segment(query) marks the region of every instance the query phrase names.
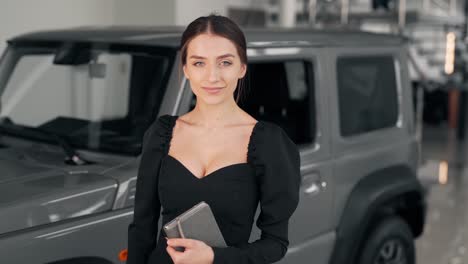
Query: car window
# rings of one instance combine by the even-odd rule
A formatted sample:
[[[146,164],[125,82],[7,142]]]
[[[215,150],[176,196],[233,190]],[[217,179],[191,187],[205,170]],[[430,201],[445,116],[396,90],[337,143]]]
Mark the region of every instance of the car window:
[[[131,65],[131,56],[127,54],[99,54],[93,67],[93,73],[91,73],[91,66],[87,64],[73,66],[53,65],[53,55],[45,54],[43,55],[28,55],[20,58],[2,97],[2,115],[7,115],[15,122],[32,126],[38,126],[58,116],[67,116],[71,118],[78,118],[96,121],[108,118],[122,118],[128,113],[129,84]],[[56,99],[52,105],[43,103],[52,98]],[[27,106],[36,109],[33,115],[27,110]]]
[[[14,67],[8,80],[2,88],[0,118],[8,120],[9,126],[13,126],[44,130],[67,138],[70,143],[76,147],[122,154],[138,155],[141,150],[141,142],[144,133],[155,117],[163,96],[172,58],[169,54],[155,54],[139,52],[136,47],[132,50],[124,47],[103,49],[85,48],[62,50],[58,47],[38,48],[20,48],[12,49],[17,58],[7,67]],[[25,136],[17,132],[16,136]]]
[[[313,66],[311,62],[300,60],[293,60],[289,61],[261,62],[249,63],[244,88],[244,92],[238,103],[241,108],[258,120],[263,120],[272,122],[282,127],[296,144],[307,144],[314,141],[316,119],[315,121],[314,86]],[[191,100],[190,110],[193,109],[196,103],[196,99],[194,95]],[[233,97],[237,98],[237,89]]]
[[[394,58],[391,56],[361,56],[357,57],[340,57],[337,61],[338,95],[340,119],[340,131],[342,136],[350,136],[396,125],[398,117],[398,108],[397,85]]]

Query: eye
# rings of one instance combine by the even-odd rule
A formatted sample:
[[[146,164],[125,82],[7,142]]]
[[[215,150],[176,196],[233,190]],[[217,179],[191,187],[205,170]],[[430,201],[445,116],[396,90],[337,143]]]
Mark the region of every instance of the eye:
[[[199,61],[196,62],[192,64],[195,66],[202,66],[203,64],[203,62]]]
[[[228,66],[232,65],[232,62],[228,61],[223,61],[221,62],[222,66]]]

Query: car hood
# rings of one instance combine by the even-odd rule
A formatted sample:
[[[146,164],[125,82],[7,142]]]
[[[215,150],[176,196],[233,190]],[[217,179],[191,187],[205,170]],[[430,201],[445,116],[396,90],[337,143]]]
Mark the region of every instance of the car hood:
[[[71,166],[63,164],[63,153],[33,149],[5,148],[0,150],[0,212],[2,216],[0,220],[0,234],[66,219],[104,211],[111,210],[113,201],[118,185],[116,181],[97,172],[104,168],[95,166],[84,169],[80,166]]]

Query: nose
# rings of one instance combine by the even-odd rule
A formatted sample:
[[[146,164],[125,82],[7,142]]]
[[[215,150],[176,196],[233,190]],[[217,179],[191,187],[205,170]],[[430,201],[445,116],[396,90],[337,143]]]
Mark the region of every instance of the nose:
[[[217,82],[219,79],[219,71],[218,67],[214,66],[210,66],[209,68],[208,66],[208,81],[213,82]]]

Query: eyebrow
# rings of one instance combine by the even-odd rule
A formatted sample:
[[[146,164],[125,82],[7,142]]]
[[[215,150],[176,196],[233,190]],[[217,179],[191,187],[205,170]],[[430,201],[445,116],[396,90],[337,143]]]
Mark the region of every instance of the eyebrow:
[[[228,54],[221,55],[217,57],[217,59],[229,57],[236,57],[232,54],[228,53]],[[191,57],[190,55],[190,59],[206,59],[205,57],[196,55],[192,55]]]

